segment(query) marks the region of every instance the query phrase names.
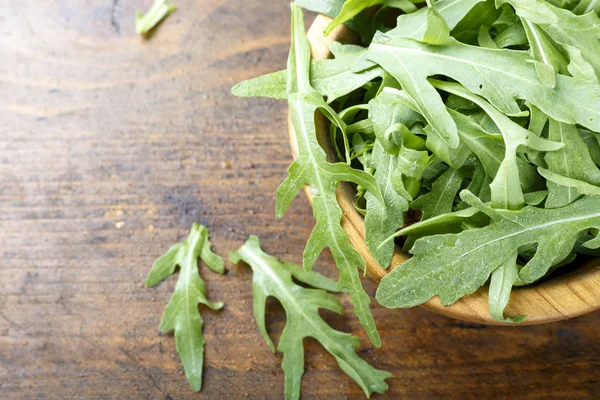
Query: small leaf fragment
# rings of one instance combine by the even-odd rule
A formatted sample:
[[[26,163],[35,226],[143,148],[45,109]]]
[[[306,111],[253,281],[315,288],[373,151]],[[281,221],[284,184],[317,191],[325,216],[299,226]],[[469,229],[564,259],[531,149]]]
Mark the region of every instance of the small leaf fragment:
[[[136,33],[144,35],[152,29],[161,21],[176,10],[176,6],[168,4],[170,0],[154,0],[153,4],[146,14],[142,15],[140,11],[136,12],[135,22],[136,28]]]

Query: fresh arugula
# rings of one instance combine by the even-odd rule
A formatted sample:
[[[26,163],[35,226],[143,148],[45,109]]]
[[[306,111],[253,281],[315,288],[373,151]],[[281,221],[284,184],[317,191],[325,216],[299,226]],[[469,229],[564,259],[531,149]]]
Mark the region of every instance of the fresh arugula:
[[[267,254],[261,249],[258,237],[251,235],[244,245],[230,255],[231,261],[235,263],[242,261],[249,265],[253,272],[252,282],[254,301],[253,307],[255,319],[262,336],[271,350],[275,352],[275,346],[267,331],[265,323],[265,311],[266,299],[271,296],[279,300],[286,313],[287,322],[276,348],[283,353],[282,369],[285,375],[285,399],[300,399],[301,381],[304,370],[304,359],[303,340],[307,337],[311,337],[318,341],[336,360],[341,369],[361,387],[368,398],[373,393],[384,393],[389,385],[384,381],[392,375],[387,372],[376,369],[359,357],[355,351],[359,344],[358,338],[334,329],[320,316],[319,309],[324,309],[343,314],[343,308],[338,298],[328,292],[335,292],[338,285],[333,281],[314,271],[307,271],[300,266],[283,261]],[[304,283],[308,288],[298,285],[294,280]]]
[[[154,0],[153,4],[146,14],[142,15],[140,11],[136,11],[135,21],[136,33],[144,35],[152,29],[161,21],[177,9],[175,5],[170,5],[168,0]]]
[[[516,262],[519,248],[533,244],[538,245],[535,254],[518,273],[519,279],[525,283],[531,283],[541,278],[553,266],[561,262],[571,254],[577,238],[591,229],[600,229],[600,197],[586,197],[562,208],[544,209],[528,206],[518,211],[512,211],[483,207],[482,211],[492,217],[492,223],[485,227],[465,230],[459,233],[428,236],[418,239],[411,251],[413,257],[383,278],[377,292],[377,300],[386,307],[409,307],[420,304],[435,295],[439,296],[442,304],[449,305],[465,295],[472,293],[484,284],[496,268]]]
[[[146,286],[151,287],[156,285],[174,273],[177,266],[181,267],[179,277],[173,294],[163,313],[159,328],[161,332],[174,332],[177,350],[180,356],[189,385],[195,391],[200,391],[202,384],[202,373],[205,341],[202,332],[203,320],[198,310],[198,305],[203,304],[214,310],[222,309],[223,303],[219,302],[210,302],[207,297],[205,283],[198,273],[198,256],[211,269],[218,273],[224,273],[224,264],[222,258],[211,251],[211,245],[208,239],[208,230],[204,226],[194,223],[186,240],[179,244],[173,246],[163,255],[155,261],[147,277]]]
[[[384,306],[401,307],[417,305],[437,294],[446,305],[488,283],[490,315],[501,322],[520,322],[525,316],[504,316],[513,286],[532,284],[573,261],[580,254],[597,254],[600,187],[600,24],[597,3],[536,0],[438,0],[415,8],[412,1],[377,0],[359,1],[330,0],[322,2],[303,0],[300,5],[335,18],[325,31],[326,35],[342,23],[359,33],[363,45],[331,43],[332,59],[311,62],[309,48],[297,9],[294,13],[293,43],[287,70],[242,82],[232,89],[238,96],[263,96],[287,99],[299,153],[278,193],[277,216],[282,214],[303,185],[310,187],[317,224],[303,254],[305,267],[310,267],[325,246],[330,248],[340,272],[340,288],[350,289],[358,315],[374,343],[378,343],[366,296],[358,280],[357,267],[365,267],[340,227],[341,212],[336,202],[336,188],[340,181],[356,184],[355,206],[365,219],[365,242],[374,259],[387,269],[395,247],[392,239],[399,236],[413,257],[395,268],[381,283],[376,297]],[[319,112],[331,122],[330,130],[318,138],[314,121]],[[319,143],[328,139],[340,163],[327,158]],[[400,11],[395,27],[388,25]]]
[[[308,40],[304,31],[304,20],[303,13],[296,5],[292,5],[292,42],[287,71],[288,75],[287,87],[290,116],[295,133],[299,154],[298,159],[290,166],[287,177],[277,190],[276,203],[276,217],[281,218],[304,184],[309,187],[312,197],[312,208],[317,223],[304,249],[303,262],[305,268],[311,268],[324,248],[330,249],[340,273],[339,287],[350,292],[356,314],[372,342],[377,346],[382,345],[369,308],[370,299],[362,287],[358,270],[365,267],[364,261],[356,249],[352,247],[340,224],[342,213],[336,199],[336,189],[339,182],[352,182],[365,188],[381,201],[383,196],[373,176],[363,171],[357,170],[344,163],[329,163],[326,159],[326,154],[317,141],[315,121],[315,112],[321,110],[330,115],[336,114],[310,84],[310,49]]]

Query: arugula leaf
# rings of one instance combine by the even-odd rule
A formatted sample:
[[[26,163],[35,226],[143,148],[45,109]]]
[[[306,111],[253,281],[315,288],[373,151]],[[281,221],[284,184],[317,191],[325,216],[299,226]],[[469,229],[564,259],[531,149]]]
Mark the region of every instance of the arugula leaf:
[[[285,399],[300,399],[301,381],[304,370],[303,340],[307,337],[315,338],[334,357],[343,371],[359,384],[368,398],[373,392],[382,393],[389,389],[385,379],[391,377],[390,373],[376,369],[359,357],[355,351],[359,343],[358,338],[334,329],[319,315],[319,309],[326,309],[342,314],[344,309],[337,297],[325,291],[335,291],[336,283],[313,271],[305,271],[299,266],[282,261],[263,252],[257,236],[250,236],[244,245],[230,255],[231,261],[235,263],[243,261],[252,268],[253,276],[254,315],[261,334],[273,352],[275,347],[265,327],[265,307],[267,297],[272,296],[279,300],[286,313],[287,323],[276,348],[283,353],[282,369],[285,375]],[[293,278],[309,286],[314,288],[305,288],[293,282]]]
[[[468,99],[483,109],[495,123],[502,133],[505,145],[505,156],[491,184],[492,206],[496,208],[500,208],[516,210],[521,208],[525,203],[524,196],[521,188],[519,176],[519,169],[517,161],[517,150],[519,146],[526,146],[532,149],[551,152],[560,149],[565,144],[549,141],[541,138],[516,123],[481,98],[471,93],[459,84],[434,80],[430,80],[434,87],[441,89]]]
[[[422,220],[424,220],[444,214],[452,212],[452,207],[463,182],[466,178],[465,171],[449,168],[435,181],[433,182],[431,191],[419,197],[414,201],[410,205],[412,209],[422,210]]]
[[[524,316],[506,317],[504,313],[513,286],[530,284],[573,260],[578,253],[596,254],[597,227],[578,230],[570,223],[551,231],[535,224],[540,219],[549,221],[577,204],[591,204],[600,192],[600,20],[593,2],[564,0],[452,0],[428,1],[417,10],[407,0],[327,0],[320,5],[311,0],[303,0],[310,8],[323,10],[335,18],[329,29],[345,22],[361,36],[365,47],[330,43],[333,60],[311,61],[303,30],[297,22],[288,70],[236,85],[234,94],[287,98],[300,155],[278,192],[277,216],[282,214],[303,185],[307,185],[315,201],[313,209],[317,223],[304,252],[304,267],[310,267],[325,246],[331,249],[341,274],[340,287],[349,288],[360,319],[373,339],[374,324],[368,310],[368,298],[360,286],[356,267],[365,265],[340,228],[341,212],[335,200],[335,188],[341,181],[356,184],[355,208],[365,217],[365,241],[373,257],[385,268],[394,250],[393,236],[408,235],[403,246],[416,252],[412,260],[389,275],[406,278],[398,295],[382,283],[384,304],[416,304],[437,293],[447,303],[475,289],[491,276],[489,306],[493,319],[518,323]],[[331,121],[330,140],[334,150],[327,156],[316,140],[315,115],[318,111]],[[408,217],[421,216],[421,221],[403,229],[408,204],[419,212]],[[390,30],[391,7],[407,8]],[[458,264],[452,264],[463,249],[470,255]],[[346,164],[327,162],[336,156]],[[438,250],[427,250],[428,245],[439,245]],[[528,225],[520,231],[522,217]],[[510,237],[501,236],[506,231],[512,232]],[[490,257],[485,250],[498,252]],[[533,240],[522,245],[517,240]]]
[[[223,303],[219,302],[213,303],[208,300],[205,285],[198,273],[198,256],[216,273],[224,273],[224,264],[222,259],[211,251],[207,227],[194,223],[188,236],[184,242],[173,246],[162,256],[155,261],[147,277],[146,286],[150,287],[156,285],[174,273],[176,267],[180,266],[180,273],[174,293],[164,311],[160,324],[160,331],[165,333],[174,331],[177,350],[180,356],[189,385],[195,391],[200,391],[202,384],[202,373],[205,342],[202,333],[203,320],[198,310],[198,304],[203,304],[215,310],[222,308]]]
[[[162,20],[175,11],[178,7],[168,4],[168,0],[155,0],[149,11],[144,15],[139,11],[136,12],[135,20],[136,32],[137,33],[142,35],[147,33],[153,28]]]
[[[453,37],[464,43],[471,44],[475,44],[478,33],[481,26],[491,26],[498,18],[501,12],[495,6],[494,0],[487,0],[478,3],[469,10],[467,12],[454,27],[451,32]],[[440,3],[439,2],[435,4],[438,8]]]
[[[547,114],[562,122],[582,125],[593,130],[600,130],[600,110],[591,106],[600,95],[600,86],[584,81],[561,75],[556,76],[556,87],[552,89],[545,86],[539,81],[534,66],[529,63],[527,54],[519,51],[488,49],[466,45],[454,40],[444,45],[429,46],[410,39],[378,33],[367,51],[368,58],[378,64],[397,79],[405,90],[419,105],[420,111],[436,131],[443,133],[449,147],[454,148],[458,145],[458,136],[455,125],[447,111],[441,97],[426,78],[439,74],[455,79],[471,92],[483,97],[502,112],[510,116],[521,115],[521,110],[516,99],[525,99]],[[502,65],[511,65],[511,68],[501,68]],[[419,64],[419,68],[410,67]]]
[[[582,194],[592,194],[581,187],[582,191],[578,192],[575,186],[571,186],[571,184],[561,186],[560,182],[556,181],[556,176],[561,175],[569,179],[579,180],[592,185],[600,186],[600,170],[595,164],[584,141],[579,134],[575,126],[561,123],[550,118],[549,133],[549,139],[565,143],[564,147],[555,152],[547,153],[544,158],[548,166],[548,172],[541,172],[547,169],[540,169],[540,174],[548,179],[549,198],[546,202],[546,207],[551,208],[560,207],[571,203]]]
[[[346,0],[297,0],[295,3],[300,7],[305,9],[325,15],[334,18],[339,14]]]
[[[528,41],[527,35],[525,30],[522,24],[516,22],[505,29],[498,33],[494,40],[498,48],[503,49],[509,47],[519,47],[527,45]]]
[[[586,63],[594,70],[596,82],[600,72],[600,42],[598,38],[600,34],[600,18],[594,12],[579,16],[574,14],[570,11],[557,7],[542,0],[498,0],[498,4],[508,3],[514,7],[518,15],[540,26],[554,41],[565,47],[571,57],[573,52],[581,56],[576,62],[580,64]]]
[[[555,74],[566,69],[565,66],[566,62],[561,54],[546,36],[544,32],[536,25],[526,19],[522,18],[523,24],[530,46],[530,51],[534,60],[534,64],[539,78],[544,85],[550,88],[554,88],[556,84]]]
[[[376,97],[369,102],[369,118],[373,125],[374,132],[378,141],[389,154],[398,154],[400,146],[406,136],[413,136],[408,128],[420,122],[423,122],[423,118],[406,104],[409,100],[404,96],[402,91],[387,87],[382,90]]]
[[[304,18],[299,8],[292,3],[292,46],[288,63],[288,99],[291,120],[295,132],[299,155],[296,161],[290,166],[286,180],[278,187],[276,199],[276,216],[280,218],[303,186],[307,185],[312,196],[312,204],[316,225],[306,245],[303,256],[304,268],[311,268],[325,246],[330,249],[340,273],[339,288],[349,290],[355,309],[356,314],[372,342],[377,346],[382,345],[369,308],[370,299],[362,287],[357,267],[365,268],[364,262],[357,250],[353,248],[340,224],[342,213],[336,198],[336,188],[339,182],[348,181],[364,187],[383,202],[381,192],[373,176],[363,171],[352,169],[349,165],[342,163],[333,164],[326,161],[326,154],[317,141],[315,122],[315,112],[319,109],[332,113],[322,98],[310,85],[309,77],[310,57],[310,47],[304,31]]]
[[[354,68],[366,51],[363,47],[352,51],[341,51],[336,53],[336,58],[325,60],[311,60],[310,79],[311,85],[317,92],[326,97],[328,104],[365,85],[369,82],[383,75],[383,70],[375,65],[357,72]],[[265,97],[277,99],[288,99],[287,84],[288,72],[284,70],[254,78],[237,84],[232,89],[232,94],[241,97]],[[356,48],[357,46],[342,45],[332,42],[331,49],[339,49]]]
[[[515,253],[511,255],[505,260],[503,264],[493,271],[491,275],[488,296],[489,308],[491,316],[496,320],[504,322],[517,323],[521,322],[528,316],[522,315],[514,318],[504,317],[504,310],[509,301],[512,288],[518,281],[518,271],[517,258],[518,254],[515,250]]]
[[[496,49],[499,47],[498,46],[491,36],[489,30],[489,28],[485,26],[480,26],[478,36],[478,43],[480,47],[490,48],[492,49]]]
[[[324,32],[325,36],[329,35],[336,27],[348,21],[366,9],[374,6],[381,5],[398,8],[407,14],[416,11],[417,7],[409,0],[346,0],[339,13],[336,14],[335,18],[326,28]]]
[[[394,155],[388,154],[380,143],[376,142],[368,164],[375,169],[374,176],[380,187],[384,199],[383,203],[370,193],[366,194],[367,205],[365,221],[366,243],[372,255],[381,266],[385,268],[390,264],[395,246],[392,241],[379,248],[381,242],[403,226],[404,220],[404,214],[408,209],[408,203],[411,197],[404,187],[402,180],[402,170],[397,167],[400,155]]]
[[[537,251],[534,256],[519,273],[519,279],[527,284],[541,278],[549,268],[568,257],[575,243],[575,239],[587,230],[600,228],[600,197],[585,197],[565,207],[552,209],[541,209],[529,206],[517,211],[495,210],[502,219],[482,228],[466,230],[457,234],[448,234],[428,236],[418,239],[411,251],[413,257],[396,268],[382,280],[377,291],[377,300],[384,306],[393,308],[400,307],[409,307],[423,303],[433,296],[438,295],[443,305],[451,304],[464,295],[472,293],[484,284],[494,270],[501,265],[522,246],[537,244]]]
[[[600,196],[600,187],[587,183],[587,182],[567,177],[540,167],[538,170],[540,174],[548,180],[550,191],[553,187],[564,188],[568,189],[573,192],[572,197],[578,197],[581,195]],[[550,186],[551,183],[556,186]]]
[[[387,32],[388,35],[393,36],[416,38],[416,39],[426,37],[426,31],[431,28],[432,18],[430,7],[425,7],[413,13],[400,15],[398,18],[397,27]],[[454,29],[465,16],[479,3],[485,0],[440,0],[435,3],[435,10],[439,16],[443,20],[450,31]]]
[[[448,110],[457,125],[459,134],[461,140],[477,157],[481,162],[483,168],[488,176],[492,178],[496,176],[504,158],[505,148],[503,140],[501,135],[489,133],[476,123],[473,118],[452,110]],[[517,167],[521,186],[524,192],[528,192],[543,187],[543,182],[537,174],[535,167],[519,158],[516,159]]]
[[[583,15],[586,14],[590,12],[595,12],[597,15],[600,11],[600,2],[597,0],[580,0],[577,5],[573,8],[572,12],[579,15]]]

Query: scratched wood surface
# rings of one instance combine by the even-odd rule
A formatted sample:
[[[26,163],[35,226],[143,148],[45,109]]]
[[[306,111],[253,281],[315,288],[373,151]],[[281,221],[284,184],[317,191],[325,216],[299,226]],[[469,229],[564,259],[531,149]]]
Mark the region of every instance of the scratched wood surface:
[[[134,10],[149,7],[150,0],[2,0],[0,7],[0,399],[280,399],[284,390],[279,355],[272,355],[260,338],[251,313],[251,276],[247,267],[228,264],[224,277],[201,268],[212,299],[227,302],[223,312],[203,310],[207,345],[203,392],[191,393],[182,373],[172,336],[157,334],[160,316],[176,281],[174,277],[152,290],[141,285],[154,258],[185,235],[194,220],[209,225],[215,250],[223,255],[240,245],[251,232],[261,236],[265,250],[297,263],[314,222],[308,204],[301,196],[281,222],[273,219],[275,188],[285,176],[290,158],[284,103],[233,98],[229,91],[234,82],[284,67],[288,43],[288,3],[281,0],[178,0],[179,9],[146,42],[134,34]],[[481,326],[461,323],[418,308],[404,311],[388,310],[372,305],[385,347],[373,350],[349,312],[343,317],[325,314],[334,326],[361,336],[361,355],[376,366],[394,373],[388,394],[376,398],[403,399],[593,399],[600,388],[600,312],[565,322],[520,328]],[[307,341],[303,398],[308,399],[361,399],[363,394],[316,342]],[[276,303],[269,303],[269,329],[278,338],[286,317]],[[330,255],[324,254],[316,267],[332,277],[335,273]],[[367,290],[373,295],[376,285],[366,280]]]

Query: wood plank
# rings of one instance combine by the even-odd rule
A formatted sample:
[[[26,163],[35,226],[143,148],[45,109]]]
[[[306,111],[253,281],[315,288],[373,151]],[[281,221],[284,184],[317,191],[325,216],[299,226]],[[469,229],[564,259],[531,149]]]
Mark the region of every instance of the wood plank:
[[[220,313],[202,309],[207,344],[203,392],[197,394],[188,389],[171,335],[158,335],[159,318],[176,281],[173,277],[153,290],[141,286],[152,261],[169,246],[184,237],[193,221],[209,225],[215,249],[222,255],[242,244],[249,233],[260,235],[265,250],[297,263],[314,222],[307,201],[299,197],[283,220],[274,220],[274,193],[291,159],[287,135],[285,104],[268,100],[238,99],[230,95],[230,87],[239,80],[285,67],[288,42],[288,2],[178,0],[179,10],[164,22],[148,42],[134,34],[134,10],[148,7],[150,1],[105,0],[7,0],[0,9],[0,221],[0,399],[282,399],[281,355],[272,355],[260,337],[252,317],[251,274],[247,267],[228,264],[224,277],[201,268],[212,299],[227,302]],[[595,313],[567,322],[522,328],[484,327],[461,323],[418,309],[399,311],[374,306],[373,310],[385,347],[376,350],[366,341],[357,321],[349,312],[344,316],[325,314],[335,327],[361,336],[361,355],[368,361],[393,373],[388,394],[376,398],[405,399],[578,399],[595,397],[599,388],[600,314]],[[334,361],[316,342],[307,341],[303,398],[363,399],[362,390],[338,369]],[[277,338],[286,321],[278,304],[268,304],[269,328]],[[330,276],[336,275],[330,254],[323,254],[316,267]],[[364,281],[369,293],[374,294],[375,283]],[[347,310],[351,310],[347,296],[341,296]]]

